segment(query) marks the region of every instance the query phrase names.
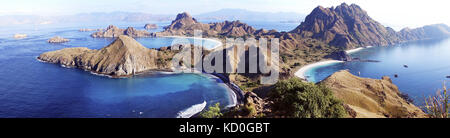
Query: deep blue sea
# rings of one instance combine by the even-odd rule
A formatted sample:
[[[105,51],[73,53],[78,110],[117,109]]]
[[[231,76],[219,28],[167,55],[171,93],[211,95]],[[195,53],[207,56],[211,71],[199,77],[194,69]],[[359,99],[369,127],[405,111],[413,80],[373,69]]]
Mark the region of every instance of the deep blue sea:
[[[98,76],[76,68],[64,68],[59,65],[39,62],[36,57],[45,52],[71,47],[87,47],[93,49],[99,49],[111,43],[114,39],[102,38],[92,38],[88,35],[94,32],[78,32],[82,28],[105,28],[111,24],[124,28],[131,26],[142,30],[145,23],[115,22],[106,22],[104,23],[78,23],[39,25],[24,25],[0,26],[0,118],[13,117],[64,118],[68,117],[97,118],[123,117],[128,118],[172,118],[180,115],[188,116],[218,102],[224,107],[233,104],[233,99],[224,84],[218,79],[203,74],[160,74],[144,75],[131,78],[114,79],[102,76]],[[260,28],[288,31],[296,27],[296,23],[262,22],[249,22],[250,25]],[[149,48],[157,48],[171,45],[173,38],[138,38],[137,41]],[[59,44],[50,44],[46,42],[50,37],[59,36],[70,39],[70,42]],[[167,25],[171,22],[156,22],[159,28],[149,32],[161,31],[163,26]],[[14,34],[27,34],[28,38],[20,39],[13,39]],[[205,47],[216,45],[214,42],[203,40]]]
[[[358,71],[362,77],[374,78],[379,79],[383,76],[389,76],[399,88],[401,92],[406,93],[414,99],[416,104],[423,105],[424,97],[436,94],[437,91],[442,88],[444,82],[450,83],[450,79],[445,77],[450,75],[450,39],[446,39],[442,40],[430,40],[411,42],[385,47],[373,47],[350,54],[354,57],[364,59],[368,59],[382,61],[380,62],[355,62],[337,63],[319,67],[309,70],[306,74],[313,77],[313,81],[317,82],[324,79],[336,71],[347,69],[354,75],[358,75]],[[396,73],[398,77],[393,77]],[[406,68],[403,66],[405,65],[409,66]]]

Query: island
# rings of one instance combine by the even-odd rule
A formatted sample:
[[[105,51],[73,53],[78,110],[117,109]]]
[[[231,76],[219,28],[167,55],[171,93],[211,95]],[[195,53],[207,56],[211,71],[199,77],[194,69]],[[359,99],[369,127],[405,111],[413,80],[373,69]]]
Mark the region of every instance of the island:
[[[144,30],[138,30],[132,27],[128,27],[127,29],[121,29],[116,26],[112,25],[110,25],[104,30],[99,31],[92,34],[91,33],[91,37],[98,38],[113,38],[118,37],[121,35],[126,35],[132,37],[150,37],[150,33]]]
[[[49,43],[60,43],[69,42],[70,40],[69,39],[65,39],[65,38],[58,36],[54,36],[56,37],[53,37],[46,41]]]
[[[105,29],[91,29],[87,28],[83,28],[78,30],[81,32],[85,32],[98,31],[102,31]]]
[[[156,29],[159,27],[155,24],[145,24],[144,28],[148,30],[152,29]]]
[[[27,37],[27,34],[15,34],[13,37],[13,38],[18,39],[22,39]]]

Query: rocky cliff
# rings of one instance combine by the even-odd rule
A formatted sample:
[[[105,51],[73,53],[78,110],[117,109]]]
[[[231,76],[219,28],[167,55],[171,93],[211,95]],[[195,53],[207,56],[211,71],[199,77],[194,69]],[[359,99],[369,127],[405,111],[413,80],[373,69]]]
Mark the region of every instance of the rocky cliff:
[[[154,33],[154,36],[159,36],[182,35],[186,35],[190,36],[194,35],[194,30],[201,30],[203,33],[203,35],[210,36],[231,36],[236,37],[249,35],[253,35],[257,30],[252,27],[239,21],[228,21],[215,23],[211,23],[207,24],[198,22],[197,20],[187,13],[185,12],[177,15],[176,19],[169,25],[165,27],[163,32]]]
[[[340,99],[352,109],[356,112],[356,117],[369,118],[392,117],[424,117],[424,114],[422,110],[402,98],[401,93],[396,85],[394,85],[389,77],[384,77],[380,80],[376,79],[362,78],[355,76],[345,70],[343,70],[335,73],[324,80],[320,82],[333,90],[334,96]]]
[[[92,34],[91,33],[91,37],[95,37],[94,38],[98,37],[111,38],[118,37],[121,35],[126,35],[132,37],[149,37],[150,35],[150,33],[144,30],[138,30],[132,27],[128,27],[127,29],[121,29],[113,25],[111,25],[107,27],[106,30],[101,30]]]
[[[38,59],[43,61],[60,64],[66,66],[77,67],[97,73],[108,75],[116,77],[127,76],[153,69],[170,69],[170,64],[159,62],[162,61],[167,61],[173,54],[168,53],[164,54],[159,53],[159,51],[153,49],[149,49],[143,46],[129,36],[122,35],[109,45],[99,50],[94,50],[83,47],[73,48],[67,48],[55,51],[47,52],[40,55]]]

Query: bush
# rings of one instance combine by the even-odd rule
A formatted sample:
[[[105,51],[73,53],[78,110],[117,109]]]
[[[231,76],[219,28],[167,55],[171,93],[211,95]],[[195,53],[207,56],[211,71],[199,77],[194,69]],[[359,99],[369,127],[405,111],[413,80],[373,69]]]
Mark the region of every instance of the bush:
[[[257,112],[255,108],[255,105],[252,103],[248,103],[246,104],[245,105],[244,110],[248,117],[249,116],[253,116],[257,114]]]
[[[446,88],[444,83],[443,89],[438,91],[436,95],[434,96],[430,96],[427,98],[425,98],[425,102],[426,106],[425,105],[425,110],[430,117],[433,118],[448,118],[449,110],[449,105],[448,100],[449,102],[449,96]]]
[[[342,102],[334,97],[332,91],[324,86],[320,85],[316,85],[312,83],[304,82],[297,78],[292,78],[288,80],[279,81],[272,90],[269,94],[269,99],[273,100],[273,109],[277,114],[289,117],[302,118],[340,118],[346,116],[345,108],[343,106]]]
[[[200,117],[205,118],[218,118],[222,116],[223,115],[220,110],[220,103],[216,103],[214,106],[210,106],[207,111],[202,112],[200,113]]]

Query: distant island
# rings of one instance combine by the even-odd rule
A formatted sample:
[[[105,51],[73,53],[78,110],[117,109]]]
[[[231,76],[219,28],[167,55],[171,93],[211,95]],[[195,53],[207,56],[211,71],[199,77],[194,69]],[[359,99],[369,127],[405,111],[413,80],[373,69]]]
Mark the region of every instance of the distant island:
[[[111,25],[104,29],[97,29],[101,31],[99,31],[92,34],[91,35],[92,37],[97,38],[111,38],[118,37],[121,35],[127,35],[133,37],[150,37],[150,33],[144,30],[138,30],[132,27],[128,27],[127,29],[121,29],[116,26],[112,25]]]
[[[156,29],[159,27],[155,24],[145,24],[144,28],[148,30],[151,29]]]
[[[53,37],[46,41],[49,43],[60,43],[69,42],[70,40],[69,39],[65,39],[65,38],[58,36],[54,36],[56,37]]]

